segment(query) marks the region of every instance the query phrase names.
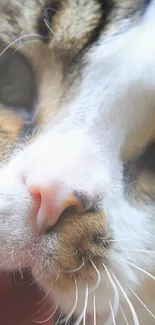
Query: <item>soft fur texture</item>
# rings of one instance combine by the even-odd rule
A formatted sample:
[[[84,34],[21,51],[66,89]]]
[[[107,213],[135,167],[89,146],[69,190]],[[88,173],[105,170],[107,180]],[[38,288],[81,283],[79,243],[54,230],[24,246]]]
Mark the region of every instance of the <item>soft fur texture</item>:
[[[56,304],[64,315],[74,316],[73,324],[78,325],[86,315],[88,325],[114,324],[114,316],[118,325],[129,324],[151,325],[155,323],[153,313],[155,301],[155,287],[153,275],[155,271],[155,185],[154,172],[143,159],[148,153],[147,146],[154,141],[155,133],[155,1],[133,0],[62,0],[58,1],[32,0],[0,0],[0,46],[1,50],[0,63],[0,155],[1,159],[0,180],[0,260],[2,269],[10,271],[26,267],[31,270],[35,278],[49,295],[53,295]],[[88,205],[86,213],[80,214],[65,212],[55,226],[47,234],[39,235],[32,224],[35,217],[34,202],[25,185],[25,180],[38,180],[44,182],[49,181],[52,187],[55,182],[64,183],[71,189],[86,196]],[[151,312],[136,298],[136,293]]]

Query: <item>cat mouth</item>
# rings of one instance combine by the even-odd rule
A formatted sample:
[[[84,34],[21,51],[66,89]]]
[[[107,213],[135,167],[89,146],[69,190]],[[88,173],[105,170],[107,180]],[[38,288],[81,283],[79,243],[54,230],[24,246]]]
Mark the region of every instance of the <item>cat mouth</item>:
[[[23,325],[25,324],[30,325],[40,323],[44,323],[45,325],[49,325],[55,324],[58,317],[58,310],[51,318],[52,311],[54,307],[53,304],[37,285],[31,275],[27,271],[22,274],[19,272],[12,274],[5,274],[1,273],[0,276],[0,320],[1,324],[10,325],[10,324]]]

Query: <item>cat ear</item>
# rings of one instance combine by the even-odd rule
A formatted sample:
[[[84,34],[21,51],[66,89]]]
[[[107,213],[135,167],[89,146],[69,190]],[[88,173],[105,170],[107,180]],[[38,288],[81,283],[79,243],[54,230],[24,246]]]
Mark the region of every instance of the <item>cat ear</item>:
[[[31,120],[35,112],[37,94],[36,93],[36,85],[34,73],[31,65],[29,61],[21,54],[20,54],[13,49],[9,48],[9,49],[1,51],[0,60],[0,102],[8,108],[10,108],[18,114],[22,115],[25,120]]]

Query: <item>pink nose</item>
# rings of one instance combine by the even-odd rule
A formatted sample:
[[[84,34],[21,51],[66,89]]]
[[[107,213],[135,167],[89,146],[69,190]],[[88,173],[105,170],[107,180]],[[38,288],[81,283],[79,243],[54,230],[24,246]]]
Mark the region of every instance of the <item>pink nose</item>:
[[[52,186],[49,182],[43,183],[36,183],[27,182],[27,188],[30,194],[33,198],[34,203],[37,207],[37,214],[34,220],[34,224],[36,229],[38,233],[46,232],[49,228],[54,226],[57,222],[62,214],[66,209],[70,207],[74,207],[76,213],[80,213],[84,212],[83,202],[63,184],[61,183],[52,184]]]

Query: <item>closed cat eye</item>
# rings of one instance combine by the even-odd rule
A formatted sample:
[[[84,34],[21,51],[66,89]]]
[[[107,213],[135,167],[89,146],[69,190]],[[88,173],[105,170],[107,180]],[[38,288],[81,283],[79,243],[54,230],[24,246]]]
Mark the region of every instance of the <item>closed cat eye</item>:
[[[49,38],[50,29],[52,28],[52,22],[53,18],[56,14],[59,9],[60,5],[60,2],[58,1],[56,1],[52,3],[50,7],[50,5],[43,8],[42,13],[38,21],[38,31],[41,36],[42,36],[44,41],[47,42]],[[51,34],[50,35],[51,37]]]
[[[3,52],[3,53],[0,57],[0,103],[6,107],[11,109],[17,113],[23,116],[25,120],[31,120],[35,112],[36,92],[36,86],[34,73],[30,63],[25,57],[17,52],[13,49],[10,48]]]
[[[143,149],[141,154],[139,156],[137,160],[137,166],[140,171],[143,170],[150,172],[154,174],[155,174],[155,141],[152,141]]]

